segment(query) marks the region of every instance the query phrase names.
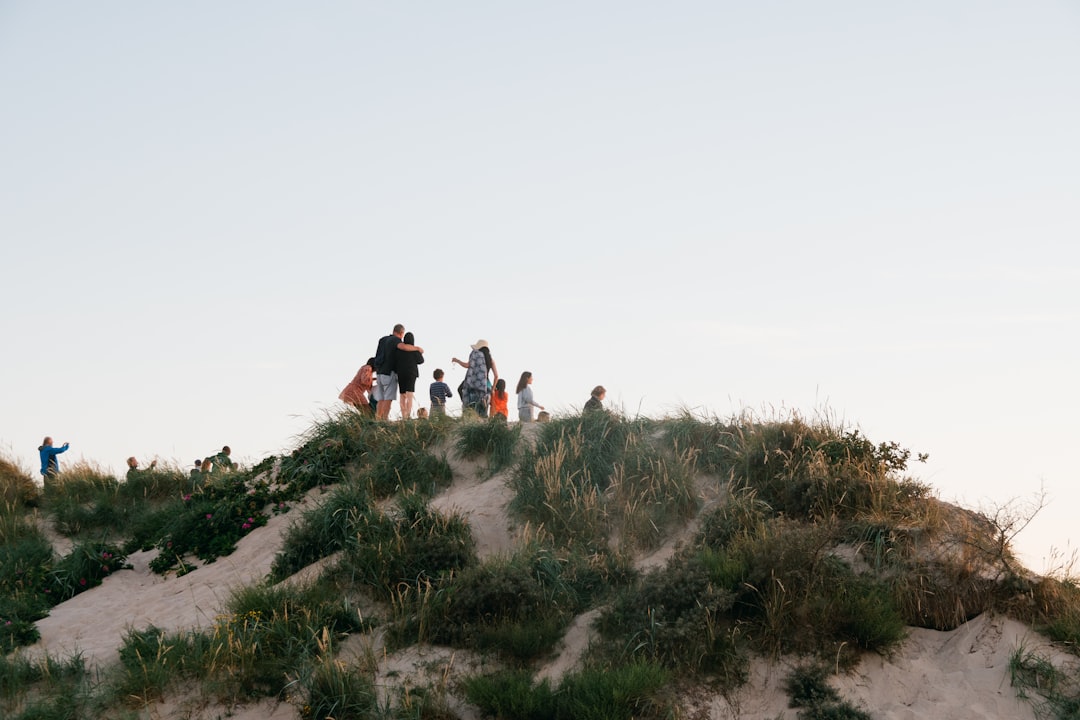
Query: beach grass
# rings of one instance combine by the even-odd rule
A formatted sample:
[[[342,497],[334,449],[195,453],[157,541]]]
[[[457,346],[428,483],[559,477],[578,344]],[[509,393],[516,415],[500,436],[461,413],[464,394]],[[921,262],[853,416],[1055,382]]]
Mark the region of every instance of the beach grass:
[[[675,678],[732,692],[748,681],[751,658],[804,657],[786,687],[801,718],[866,717],[829,687],[829,673],[849,669],[870,652],[887,657],[898,651],[911,625],[949,631],[985,611],[1005,613],[1022,620],[1074,653],[1080,645],[1080,590],[1071,572],[1041,578],[1018,572],[995,519],[939,501],[929,487],[905,475],[919,455],[824,420],[700,417],[688,412],[656,420],[604,412],[562,416],[522,433],[520,425],[470,420],[382,422],[344,411],[318,419],[290,454],[268,457],[249,470],[193,478],[172,467],[119,480],[88,462],[72,464],[42,492],[18,464],[0,458],[0,642],[6,654],[38,639],[35,623],[57,604],[104,581],[137,549],[154,553],[149,565],[168,582],[233,550],[250,531],[309,497],[282,535],[282,545],[265,582],[234,589],[206,627],[171,631],[135,626],[118,643],[120,660],[90,677],[80,658],[30,660],[11,653],[0,666],[0,712],[6,717],[134,717],[172,696],[229,706],[265,697],[292,702],[301,718],[454,718],[450,694],[493,717],[672,717],[682,711],[671,689]],[[511,550],[481,557],[469,512],[435,510],[429,500],[455,481],[445,452],[486,460],[486,477],[502,476],[513,494],[508,511],[518,530]],[[375,658],[338,655],[348,635],[362,635],[372,648],[377,627],[383,653],[436,645],[484,659],[456,682],[412,683],[380,698]],[[1016,654],[1009,670],[1016,691],[1055,717],[1069,717],[1076,695],[1069,670],[1031,651]],[[596,614],[595,635],[577,667],[555,680],[536,680],[536,669],[556,654],[571,624],[585,612]],[[335,559],[300,583],[293,575],[330,555]],[[640,561],[679,534],[662,563]],[[46,530],[68,537],[60,552]]]

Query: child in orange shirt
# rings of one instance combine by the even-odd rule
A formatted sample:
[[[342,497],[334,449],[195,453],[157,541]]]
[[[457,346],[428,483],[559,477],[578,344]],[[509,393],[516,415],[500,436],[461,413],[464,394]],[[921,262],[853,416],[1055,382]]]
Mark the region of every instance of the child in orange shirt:
[[[506,391],[506,383],[504,379],[499,379],[496,383],[491,395],[491,406],[490,410],[492,418],[499,416],[504,421],[508,421],[508,394]]]

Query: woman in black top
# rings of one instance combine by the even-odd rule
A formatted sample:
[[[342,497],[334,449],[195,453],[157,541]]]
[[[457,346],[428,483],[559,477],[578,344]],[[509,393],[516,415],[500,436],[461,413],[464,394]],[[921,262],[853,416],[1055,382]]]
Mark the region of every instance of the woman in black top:
[[[423,354],[418,351],[406,351],[395,348],[395,363],[400,396],[402,418],[407,419],[411,417],[415,387],[419,373],[418,366],[424,362]],[[413,332],[406,332],[402,339],[402,344],[415,345]]]

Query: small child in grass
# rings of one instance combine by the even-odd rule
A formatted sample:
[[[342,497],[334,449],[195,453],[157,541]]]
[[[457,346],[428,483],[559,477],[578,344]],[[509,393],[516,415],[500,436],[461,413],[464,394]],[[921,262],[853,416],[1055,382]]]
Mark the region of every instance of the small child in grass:
[[[442,369],[436,369],[433,373],[434,382],[430,384],[429,393],[431,404],[430,416],[445,416],[446,412],[446,399],[454,396],[448,384],[443,382],[444,372]]]
[[[491,395],[491,417],[499,417],[504,421],[508,421],[508,394],[506,390],[506,383],[504,379],[500,378],[496,382]]]

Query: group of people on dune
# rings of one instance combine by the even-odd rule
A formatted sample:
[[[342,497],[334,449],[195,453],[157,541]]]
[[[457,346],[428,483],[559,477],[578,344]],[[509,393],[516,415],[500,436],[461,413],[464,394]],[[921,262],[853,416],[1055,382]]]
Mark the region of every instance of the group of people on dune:
[[[424,363],[423,348],[416,345],[413,333],[405,331],[404,325],[396,324],[391,333],[378,341],[376,353],[358,371],[351,382],[340,392],[339,399],[382,420],[388,419],[394,400],[399,399],[402,419],[412,418],[420,364]],[[505,379],[500,378],[487,341],[481,339],[470,346],[470,352],[466,361],[453,356],[452,362],[466,369],[465,378],[457,389],[463,407],[482,417],[509,419],[509,396]],[[548,420],[550,416],[534,398],[532,389],[533,375],[531,371],[522,371],[515,390],[518,420],[525,423]],[[434,369],[429,387],[430,415],[445,415],[448,399],[455,397],[441,369]],[[602,409],[606,390],[597,385],[583,408],[587,411]],[[426,418],[429,412],[420,406],[415,417]]]
[[[44,484],[54,480],[59,474],[60,469],[58,455],[64,453],[70,448],[70,444],[66,442],[58,447],[54,445],[52,437],[46,436],[38,450],[41,463],[40,472]],[[225,471],[230,471],[238,469],[238,464],[231,460],[231,448],[226,444],[219,453],[194,460],[194,466],[190,471],[190,476],[194,479],[203,474]],[[157,459],[152,460],[146,468],[140,468],[137,457],[131,456],[126,461],[127,467],[126,480],[132,480],[142,474],[155,470],[157,465]]]

